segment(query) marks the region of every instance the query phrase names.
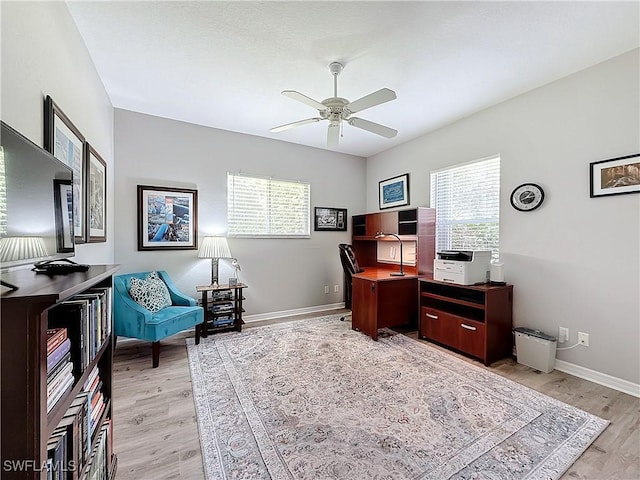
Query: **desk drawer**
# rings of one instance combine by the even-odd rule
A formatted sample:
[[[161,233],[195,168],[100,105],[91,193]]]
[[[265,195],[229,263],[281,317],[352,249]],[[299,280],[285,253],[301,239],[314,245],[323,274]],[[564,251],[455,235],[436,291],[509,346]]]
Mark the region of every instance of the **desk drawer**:
[[[457,326],[456,317],[446,312],[430,307],[421,307],[421,311],[419,329],[420,336],[452,347],[457,348]]]

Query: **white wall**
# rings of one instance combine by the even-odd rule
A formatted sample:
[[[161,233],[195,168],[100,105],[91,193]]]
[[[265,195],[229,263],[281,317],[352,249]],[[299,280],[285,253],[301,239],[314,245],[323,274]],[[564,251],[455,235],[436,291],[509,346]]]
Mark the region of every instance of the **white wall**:
[[[115,259],[124,266],[122,272],[146,271],[150,269],[165,269],[185,294],[196,295],[195,286],[210,284],[210,260],[197,258],[197,250],[175,251],[137,251],[137,184],[198,189],[198,236],[227,232],[226,191],[226,173],[230,172],[311,182],[311,206],[348,208],[348,215],[364,212],[366,166],[363,158],[190,124],[115,108],[116,182],[114,207],[117,229]],[[347,232],[312,232],[310,239],[229,239],[230,249],[241,265],[240,280],[248,284],[245,307],[247,315],[264,314],[343,302],[342,273],[337,244],[350,241],[351,230]],[[221,260],[219,277],[223,282],[234,274],[227,260]],[[329,294],[324,294],[324,285],[331,286]],[[339,292],[334,294],[333,285],[339,285]]]
[[[493,107],[446,127],[370,158],[367,165],[367,204],[369,212],[377,210],[379,180],[409,172],[412,206],[429,206],[429,175],[431,170],[496,154],[501,154],[501,190],[500,247],[507,282],[514,284],[514,326],[527,326],[557,335],[559,325],[570,328],[569,346],[577,342],[577,331],[590,333],[590,345],[557,353],[558,359],[638,384],[640,379],[640,194],[589,198],[589,163],[640,152],[640,106],[639,49],[628,53]],[[524,182],[539,183],[547,193],[543,205],[532,213],[517,212],[510,206],[509,195],[515,187]]]
[[[44,146],[44,98],[49,94],[107,163],[107,200],[109,205],[113,195],[113,108],[82,39],[64,2],[4,2],[0,4],[1,26],[1,98],[0,109],[2,120],[40,146]],[[85,263],[113,263],[113,212],[107,208],[107,230],[108,242],[76,246],[76,260]]]

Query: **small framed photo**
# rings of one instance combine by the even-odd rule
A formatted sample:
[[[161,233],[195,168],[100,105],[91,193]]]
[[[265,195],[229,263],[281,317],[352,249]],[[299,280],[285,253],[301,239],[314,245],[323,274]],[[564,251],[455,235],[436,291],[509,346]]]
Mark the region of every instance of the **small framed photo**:
[[[107,186],[106,182],[107,168],[106,162],[102,158],[87,141],[86,146],[87,170],[86,168],[87,198],[87,217],[86,221],[88,230],[87,235],[87,241],[91,243],[106,242],[106,209],[107,201],[106,192]]]
[[[402,175],[384,180],[379,182],[379,208],[382,209],[390,208],[407,205],[409,204],[409,174],[407,173]]]
[[[73,209],[73,190],[71,181],[55,179],[53,180],[54,186],[54,206],[55,216],[56,234],[57,252],[74,252],[74,246]]]
[[[229,278],[228,284],[230,287],[234,287],[238,285],[238,279],[234,277],[230,277],[232,278]]]
[[[640,192],[640,153],[631,155],[590,163],[590,198],[596,197]]]
[[[73,229],[76,244],[86,242],[86,217],[85,213],[86,203],[85,168],[86,159],[85,154],[85,138],[49,95],[45,98],[44,115],[44,143],[45,149],[73,170]]]
[[[197,250],[197,190],[188,189],[138,185],[137,189],[138,227],[138,250]]]
[[[347,209],[323,207],[314,207],[314,231],[347,231]]]

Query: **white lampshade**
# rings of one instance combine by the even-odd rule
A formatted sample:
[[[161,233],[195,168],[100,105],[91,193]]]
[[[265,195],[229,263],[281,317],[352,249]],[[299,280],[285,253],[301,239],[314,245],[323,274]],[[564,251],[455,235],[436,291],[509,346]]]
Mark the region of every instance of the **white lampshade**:
[[[5,237],[0,240],[0,262],[6,262],[27,259],[34,259],[44,257],[48,255],[43,238],[39,237]]]
[[[232,258],[232,257],[226,237],[220,236],[206,236],[203,240],[198,253],[198,258]]]

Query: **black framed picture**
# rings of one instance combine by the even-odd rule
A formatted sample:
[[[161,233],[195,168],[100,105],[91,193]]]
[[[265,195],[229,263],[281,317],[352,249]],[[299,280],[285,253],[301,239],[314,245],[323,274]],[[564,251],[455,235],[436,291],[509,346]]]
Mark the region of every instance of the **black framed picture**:
[[[384,180],[379,182],[379,208],[382,209],[390,208],[407,205],[409,204],[409,174],[407,173],[402,175]]]
[[[324,207],[314,207],[314,231],[347,231],[347,209]]]
[[[640,192],[640,153],[631,155],[590,163],[590,198],[597,197]]]
[[[57,252],[74,252],[73,198],[73,190],[71,181],[63,180],[53,180],[54,188],[54,206],[55,216],[56,236]]]
[[[73,172],[73,230],[75,238],[75,243],[84,243],[86,239],[86,217],[85,213],[86,203],[85,170],[85,138],[49,95],[45,100],[44,123],[44,147],[58,159],[72,168]]]
[[[180,250],[197,249],[197,190],[154,186],[138,185],[137,189],[138,225],[138,250]]]
[[[103,242],[107,241],[106,225],[107,201],[107,167],[106,163],[90,144],[86,141],[86,170],[85,175],[87,187],[87,216],[86,220],[87,228],[87,241],[91,243]]]

